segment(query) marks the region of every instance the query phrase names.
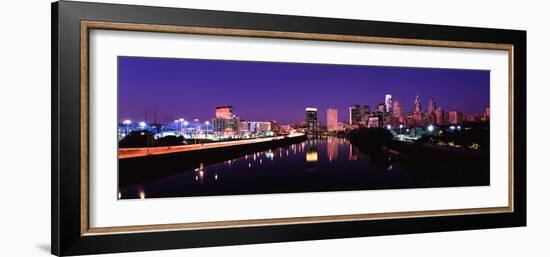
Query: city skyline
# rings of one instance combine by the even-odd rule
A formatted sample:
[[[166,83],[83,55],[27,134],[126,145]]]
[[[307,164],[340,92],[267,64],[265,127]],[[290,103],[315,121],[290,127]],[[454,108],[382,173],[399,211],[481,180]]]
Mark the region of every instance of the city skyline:
[[[369,66],[258,62],[130,57],[118,57],[119,74],[118,78],[119,95],[124,95],[119,101],[119,121],[130,119],[138,121],[145,120],[145,112],[148,112],[148,121],[153,121],[155,113],[158,122],[166,122],[170,119],[184,118],[190,120],[197,118],[203,121],[211,120],[214,116],[213,108],[229,104],[235,108],[234,112],[244,120],[274,120],[281,124],[290,124],[304,121],[303,107],[314,107],[323,112],[329,109],[336,109],[338,121],[347,121],[347,108],[354,104],[369,105],[373,112],[378,104],[388,102],[386,94],[391,94],[393,101],[399,101],[405,114],[414,111],[414,100],[419,94],[423,111],[427,110],[431,98],[435,99],[437,106],[451,112],[455,107],[466,114],[482,113],[485,108],[489,106],[489,71]],[[327,124],[326,115],[319,115],[319,122]]]

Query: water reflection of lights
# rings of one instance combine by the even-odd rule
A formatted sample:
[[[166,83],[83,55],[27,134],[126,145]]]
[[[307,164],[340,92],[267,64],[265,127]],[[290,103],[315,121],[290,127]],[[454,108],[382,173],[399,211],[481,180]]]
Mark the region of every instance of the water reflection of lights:
[[[215,174],[214,179],[217,180],[218,180],[218,176],[219,175]]]
[[[262,164],[262,159],[261,160],[260,158],[259,163]]]
[[[249,163],[248,165],[249,169],[251,167],[251,163]]]
[[[306,152],[306,161],[309,162],[317,162],[318,160],[318,153],[315,151],[310,151]]]
[[[145,192],[142,190],[140,190],[139,193],[139,198],[143,200],[144,198],[145,200]]]

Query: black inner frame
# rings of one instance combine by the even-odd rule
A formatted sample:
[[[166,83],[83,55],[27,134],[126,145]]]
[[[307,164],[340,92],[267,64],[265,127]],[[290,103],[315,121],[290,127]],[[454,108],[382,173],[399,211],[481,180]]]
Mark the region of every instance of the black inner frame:
[[[52,4],[52,82],[52,161],[51,165],[52,178],[51,239],[52,255],[71,255],[200,247],[322,239],[447,231],[526,226],[526,31],[430,25],[278,15],[154,7],[61,1]],[[193,230],[81,236],[80,231],[80,26],[81,20],[223,28],[364,36],[512,44],[514,48],[513,55],[513,95],[514,111],[513,115],[514,191],[514,211],[509,213],[463,215],[339,222]]]

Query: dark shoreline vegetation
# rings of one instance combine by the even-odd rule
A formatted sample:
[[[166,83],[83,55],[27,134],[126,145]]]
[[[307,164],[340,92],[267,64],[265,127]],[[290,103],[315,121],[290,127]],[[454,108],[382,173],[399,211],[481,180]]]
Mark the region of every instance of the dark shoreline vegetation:
[[[175,136],[171,135],[163,137],[158,138],[154,138],[154,134],[152,132],[145,130],[140,130],[136,131],[133,131],[119,141],[118,148],[127,148],[150,147],[175,146],[182,145],[197,144],[208,143],[213,141],[209,139],[190,139],[186,140],[183,136]]]
[[[484,126],[468,126],[462,130],[445,128],[433,133],[427,133],[414,142],[406,142],[396,140],[393,133],[386,129],[380,128],[364,128],[352,131],[348,135],[351,144],[355,146],[363,153],[370,157],[376,166],[384,167],[394,160],[408,168],[411,172],[418,176],[434,179],[444,179],[452,181],[452,186],[465,186],[475,184],[482,184],[489,185],[490,181],[489,130],[488,124],[481,124]]]

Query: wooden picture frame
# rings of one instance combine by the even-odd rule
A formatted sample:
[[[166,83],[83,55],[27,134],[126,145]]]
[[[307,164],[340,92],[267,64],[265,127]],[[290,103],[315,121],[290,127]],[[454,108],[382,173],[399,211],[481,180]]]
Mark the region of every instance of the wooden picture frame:
[[[490,228],[526,226],[526,37],[525,31],[351,20],[245,13],[60,1],[52,4],[52,253],[56,255],[71,255],[243,244],[321,239]],[[232,36],[239,37],[296,39],[305,40],[367,43],[481,49],[496,49],[509,51],[509,85],[509,143],[508,159],[509,165],[508,206],[500,207],[339,215],[243,220],[199,222],[157,225],[121,226],[96,228],[89,225],[89,103],[89,31],[94,30],[111,30]]]

